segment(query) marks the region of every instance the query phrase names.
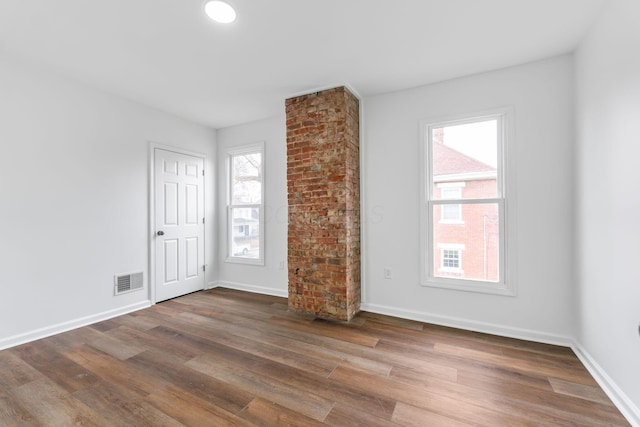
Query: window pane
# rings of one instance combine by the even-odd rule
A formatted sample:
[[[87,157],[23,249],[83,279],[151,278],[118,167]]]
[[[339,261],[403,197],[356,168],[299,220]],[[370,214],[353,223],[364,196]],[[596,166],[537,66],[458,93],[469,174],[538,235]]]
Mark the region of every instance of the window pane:
[[[462,198],[492,198],[497,196],[498,137],[498,123],[496,119],[466,124],[448,126],[432,129],[432,161],[431,168],[434,187],[433,192],[433,199]],[[465,186],[460,188],[460,194],[452,197],[453,190],[446,189],[442,186],[454,182],[464,182]],[[442,187],[439,192],[438,186]]]
[[[261,204],[262,174],[261,153],[253,153],[241,155],[236,155],[231,158],[232,204]]]
[[[472,204],[433,206],[434,212],[433,236],[434,276],[461,279],[499,282],[499,209],[497,203],[484,203],[482,204]],[[465,223],[449,224],[438,221],[438,215],[444,206],[460,206]]]
[[[444,199],[457,199],[461,197],[461,193],[462,189],[459,187],[442,187],[441,190],[441,198]]]
[[[461,221],[461,204],[447,204],[442,206],[442,221]]]
[[[231,209],[232,225],[232,234],[230,255],[234,257],[239,257],[243,258],[256,259],[260,259],[260,246],[259,242],[260,232],[259,226],[260,222],[260,208],[250,207],[252,208],[235,208]]]
[[[442,267],[447,268],[453,268],[460,269],[460,250],[442,250]]]

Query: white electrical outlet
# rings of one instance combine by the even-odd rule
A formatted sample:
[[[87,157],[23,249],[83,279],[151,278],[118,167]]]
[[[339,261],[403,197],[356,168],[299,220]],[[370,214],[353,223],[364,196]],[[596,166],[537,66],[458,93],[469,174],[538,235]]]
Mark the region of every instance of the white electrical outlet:
[[[392,277],[392,269],[389,267],[385,267],[384,270],[384,278],[387,279],[391,279]]]
[[[279,269],[282,270],[285,268],[285,263],[284,261],[280,261],[279,264]]]

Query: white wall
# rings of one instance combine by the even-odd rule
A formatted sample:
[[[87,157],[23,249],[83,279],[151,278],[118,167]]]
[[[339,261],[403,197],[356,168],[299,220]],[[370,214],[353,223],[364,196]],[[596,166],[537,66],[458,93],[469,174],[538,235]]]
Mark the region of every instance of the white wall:
[[[208,155],[208,169],[213,170],[215,155],[215,131],[83,86],[12,58],[0,57],[0,201],[0,348],[45,334],[148,304],[147,283],[144,291],[113,297],[113,274],[141,271],[148,277],[148,221],[149,141],[180,147]],[[207,215],[213,225],[213,197],[208,197]],[[213,249],[210,243],[207,250],[212,265]],[[211,173],[207,188],[213,189],[214,181]]]
[[[574,333],[573,242],[573,69],[571,56],[564,56],[530,64],[365,99],[364,176],[365,216],[365,288],[363,309],[502,334],[567,344]],[[515,111],[515,140],[510,143],[511,160],[516,162],[516,197],[508,202],[517,214],[517,251],[510,258],[517,269],[517,296],[511,297],[425,287],[420,286],[419,237],[419,164],[420,120],[477,112],[511,105]],[[384,280],[383,267],[392,268],[392,280]]]
[[[278,117],[222,129],[217,133],[218,159],[218,202],[219,210],[218,233],[219,237],[218,244],[218,281],[209,285],[227,287],[261,293],[283,296],[287,296],[287,225],[288,221],[286,167],[286,138],[285,119],[284,115]],[[230,148],[253,143],[264,140],[265,150],[264,170],[265,202],[265,266],[241,264],[226,261],[226,237],[227,215],[225,207],[227,194],[226,190],[227,180],[225,173],[226,151]],[[280,262],[284,262],[284,268],[280,268]]]
[[[576,56],[577,84],[577,182],[576,195],[577,229],[576,238],[579,314],[579,341],[584,350],[617,386],[612,391],[618,392],[628,414],[633,412],[636,424],[640,426],[640,337],[638,333],[640,317],[640,206],[640,4],[636,0],[615,0],[582,44]]]
[[[404,91],[364,99],[363,175],[365,223],[364,228],[364,309],[413,318],[547,341],[569,344],[575,332],[575,315],[573,279],[573,57],[565,56],[531,64]],[[421,287],[419,283],[419,121],[424,119],[486,110],[505,106],[514,106],[516,140],[513,148],[516,165],[517,195],[511,202],[517,209],[517,253],[513,254],[517,265],[517,297],[508,297]],[[226,204],[225,152],[227,148],[265,140],[267,221],[266,228],[266,263],[264,267],[225,262],[226,213],[220,209],[219,228],[218,282],[211,284],[285,296],[287,288],[287,272],[279,269],[279,262],[286,259],[287,244],[286,213],[286,133],[284,116],[218,130],[218,207]],[[382,269],[387,266],[393,269],[393,280],[384,280]]]

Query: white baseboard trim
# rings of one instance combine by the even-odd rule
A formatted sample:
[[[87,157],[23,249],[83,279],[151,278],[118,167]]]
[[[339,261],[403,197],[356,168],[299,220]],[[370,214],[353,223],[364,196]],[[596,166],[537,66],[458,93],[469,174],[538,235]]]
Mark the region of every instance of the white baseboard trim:
[[[361,305],[361,310],[375,313],[444,326],[501,336],[525,340],[568,347],[572,347],[574,340],[569,337],[560,335],[552,334],[531,330],[475,321],[466,319],[404,309],[362,302]]]
[[[55,325],[46,327],[22,334],[2,339],[0,339],[0,350],[2,350],[20,345],[78,328],[143,309],[151,306],[151,302],[148,300],[119,308],[65,322]]]
[[[640,408],[623,392],[606,372],[584,348],[583,346],[576,342],[573,343],[572,348],[574,352],[596,381],[633,427],[640,427]]]
[[[211,289],[219,287],[243,291],[274,296],[286,298],[288,297],[288,290],[283,290],[260,286],[228,281],[217,281],[215,282],[210,282],[207,289]]]

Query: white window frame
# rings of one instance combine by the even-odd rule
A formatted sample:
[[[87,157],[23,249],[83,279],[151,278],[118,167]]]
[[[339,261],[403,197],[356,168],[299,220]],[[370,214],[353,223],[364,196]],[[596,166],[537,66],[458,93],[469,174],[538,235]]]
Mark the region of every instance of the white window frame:
[[[516,295],[515,256],[515,209],[512,194],[515,194],[515,162],[508,154],[508,149],[512,150],[515,143],[513,136],[513,109],[509,107],[468,114],[420,121],[420,167],[421,171],[420,190],[421,194],[420,273],[420,282],[422,286],[510,296]],[[492,198],[472,199],[440,199],[434,193],[434,184],[431,170],[432,130],[443,127],[467,124],[495,119],[498,123],[497,172],[497,196]],[[433,247],[434,220],[434,206],[454,203],[462,205],[495,203],[498,207],[499,223],[499,282],[443,277],[436,276],[436,269],[434,252],[441,249]]]
[[[227,205],[226,248],[227,255],[225,261],[233,263],[265,266],[264,240],[265,228],[265,157],[264,142],[255,143],[231,148],[226,151],[226,166],[227,194],[226,201]],[[260,153],[261,157],[261,192],[260,203],[249,203],[233,204],[232,158],[246,154]],[[259,258],[248,258],[232,254],[233,240],[233,209],[242,209],[240,208],[259,209]]]

